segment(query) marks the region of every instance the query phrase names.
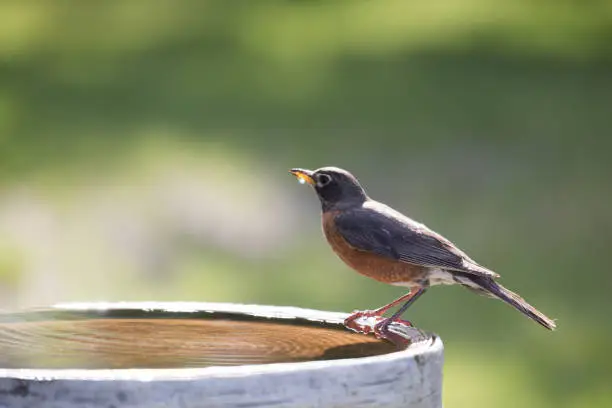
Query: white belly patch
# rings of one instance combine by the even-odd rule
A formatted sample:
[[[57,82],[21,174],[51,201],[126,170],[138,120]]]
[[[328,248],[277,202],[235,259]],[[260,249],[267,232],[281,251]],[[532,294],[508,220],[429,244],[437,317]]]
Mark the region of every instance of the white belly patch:
[[[434,269],[429,272],[428,277],[429,282],[430,286],[439,285],[443,284],[446,285],[456,284],[458,282],[452,277],[454,276],[450,273],[441,269]]]

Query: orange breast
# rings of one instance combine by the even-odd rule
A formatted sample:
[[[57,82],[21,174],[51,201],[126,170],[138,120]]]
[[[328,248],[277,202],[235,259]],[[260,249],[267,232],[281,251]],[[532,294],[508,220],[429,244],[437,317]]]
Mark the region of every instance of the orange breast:
[[[325,212],[322,217],[323,230],[327,240],[334,251],[347,265],[361,274],[382,282],[391,284],[396,283],[408,283],[420,280],[425,277],[428,271],[424,267],[394,260],[377,255],[370,252],[360,250],[353,247],[344,239],[335,226],[334,218],[337,213],[331,212]]]

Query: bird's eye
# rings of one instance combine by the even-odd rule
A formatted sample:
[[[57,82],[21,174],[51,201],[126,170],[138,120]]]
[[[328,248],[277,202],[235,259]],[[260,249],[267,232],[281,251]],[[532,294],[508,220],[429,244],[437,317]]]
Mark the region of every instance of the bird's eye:
[[[328,175],[324,174],[320,174],[317,178],[317,184],[322,187],[330,183],[331,181],[331,177]]]

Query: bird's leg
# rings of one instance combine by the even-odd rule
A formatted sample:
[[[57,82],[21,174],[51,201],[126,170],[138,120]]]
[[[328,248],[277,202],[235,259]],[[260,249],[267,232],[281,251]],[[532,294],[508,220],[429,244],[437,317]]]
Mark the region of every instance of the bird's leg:
[[[399,322],[413,326],[410,322],[404,320],[400,320],[399,317],[407,310],[409,306],[417,300],[427,289],[426,287],[422,287],[418,289],[410,292],[410,296],[403,306],[399,309],[390,317],[382,320],[375,324],[373,331],[376,336],[380,338],[388,338],[391,334],[389,330],[389,325],[393,322]]]
[[[382,318],[382,315],[386,312],[391,308],[404,301],[411,299],[414,295],[413,291],[400,297],[388,304],[384,306],[374,310],[358,311],[352,314],[344,320],[344,325],[348,328],[361,333],[369,333],[371,330],[370,326],[363,325],[356,323],[356,320],[363,317],[368,318],[375,317],[379,320],[387,320]]]

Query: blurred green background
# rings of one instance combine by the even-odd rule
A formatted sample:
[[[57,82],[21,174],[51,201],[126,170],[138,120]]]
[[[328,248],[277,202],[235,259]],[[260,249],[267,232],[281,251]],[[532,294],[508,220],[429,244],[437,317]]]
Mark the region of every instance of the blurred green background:
[[[499,302],[476,296],[460,287],[434,288],[410,310],[406,318],[442,336],[446,347],[444,402],[449,407],[612,407],[611,299],[612,275],[606,253],[612,240],[612,160],[612,3],[608,1],[444,0],[429,3],[404,0],[269,1],[109,0],[102,1],[1,0],[0,5],[0,307],[7,309],[46,305],[61,301],[132,300],[190,300],[272,304],[345,311],[378,307],[403,292],[355,274],[337,260],[321,237],[318,200],[310,189],[299,185],[286,171],[292,167],[343,166],[357,175],[372,195],[442,233],[483,264],[501,273],[504,284],[557,320],[560,330],[550,333]]]

